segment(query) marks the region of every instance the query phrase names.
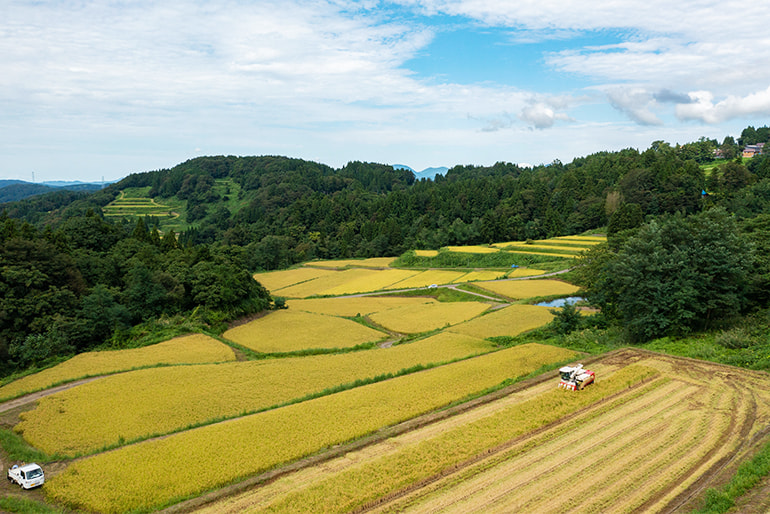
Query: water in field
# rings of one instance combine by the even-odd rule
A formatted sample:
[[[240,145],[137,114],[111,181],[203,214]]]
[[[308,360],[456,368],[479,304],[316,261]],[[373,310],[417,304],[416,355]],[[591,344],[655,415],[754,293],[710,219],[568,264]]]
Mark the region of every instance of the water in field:
[[[584,297],[574,296],[569,297],[556,299],[548,302],[543,302],[536,304],[537,306],[554,307],[562,307],[566,304],[574,304],[584,300]]]

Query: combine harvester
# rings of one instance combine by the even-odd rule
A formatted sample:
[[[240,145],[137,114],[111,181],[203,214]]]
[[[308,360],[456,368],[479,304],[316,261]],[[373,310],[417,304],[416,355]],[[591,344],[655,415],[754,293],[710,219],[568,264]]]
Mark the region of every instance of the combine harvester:
[[[594,383],[595,379],[595,373],[589,370],[583,368],[583,364],[577,364],[574,366],[566,366],[559,369],[561,377],[558,387],[574,391],[583,389],[590,384]]]

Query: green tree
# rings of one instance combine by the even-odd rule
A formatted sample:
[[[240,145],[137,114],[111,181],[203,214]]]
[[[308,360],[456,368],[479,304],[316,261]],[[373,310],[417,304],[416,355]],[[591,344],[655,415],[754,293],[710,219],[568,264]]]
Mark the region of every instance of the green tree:
[[[587,287],[587,298],[623,325],[632,339],[641,341],[666,335],[680,334],[708,327],[713,320],[735,315],[745,303],[747,271],[751,258],[749,246],[739,233],[734,219],[720,208],[684,218],[678,214],[644,226],[623,244],[615,256],[597,263],[601,266],[598,271],[583,273],[594,279]]]
[[[623,203],[610,217],[607,232],[609,236],[620,231],[639,227],[644,222],[644,218],[641,207],[637,204],[633,203]]]

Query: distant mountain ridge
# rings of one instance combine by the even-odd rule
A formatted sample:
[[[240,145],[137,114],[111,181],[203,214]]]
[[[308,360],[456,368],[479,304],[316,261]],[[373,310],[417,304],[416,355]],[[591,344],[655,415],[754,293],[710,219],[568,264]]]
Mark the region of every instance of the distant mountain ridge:
[[[87,183],[79,181],[53,181],[38,183],[32,183],[15,179],[0,179],[0,203],[12,202],[58,190],[83,191],[95,191],[103,188],[107,184],[99,183]]]
[[[449,168],[447,167],[430,167],[418,172],[412,168],[406,165],[398,164],[394,164],[393,167],[395,169],[405,169],[410,171],[414,174],[416,179],[419,180],[423,178],[427,178],[433,180],[437,174],[445,175]]]

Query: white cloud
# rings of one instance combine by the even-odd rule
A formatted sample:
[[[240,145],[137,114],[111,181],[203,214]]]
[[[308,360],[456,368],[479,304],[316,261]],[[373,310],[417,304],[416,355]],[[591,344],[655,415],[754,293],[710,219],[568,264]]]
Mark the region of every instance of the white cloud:
[[[746,95],[765,88],[770,82],[770,67],[762,64],[770,60],[770,38],[766,37],[770,14],[767,10],[747,10],[746,4],[733,0],[720,2],[697,0],[609,0],[598,3],[590,0],[522,0],[515,2],[502,2],[495,0],[400,0],[405,4],[421,8],[426,12],[469,17],[489,26],[512,28],[514,41],[538,41],[595,33],[616,35],[621,41],[613,45],[577,47],[554,51],[545,56],[546,63],[556,70],[589,78],[607,85],[626,86],[631,83],[650,91],[708,89],[718,96]],[[633,117],[645,123],[654,121],[649,111],[633,112]]]
[[[606,93],[611,105],[620,111],[626,114],[629,118],[642,125],[661,125],[662,121],[651,111],[657,104],[653,94],[643,88],[635,87],[615,87],[607,90]]]
[[[731,95],[720,101],[714,103],[714,95],[707,91],[696,91],[689,94],[692,102],[685,104],[679,104],[676,108],[676,115],[683,120],[697,120],[707,123],[720,123],[730,119],[748,116],[770,116],[770,86],[767,89],[741,97]]]
[[[27,166],[39,147],[42,166],[55,170],[71,147],[75,168],[90,166],[101,176],[110,155],[118,156],[121,172],[153,169],[189,158],[190,148],[215,153],[284,153],[340,165],[352,158],[380,159],[406,151],[430,154],[430,162],[407,161],[415,167],[474,161],[474,157],[509,151],[513,134],[525,155],[497,155],[488,160],[540,159],[531,153],[542,130],[571,142],[558,147],[584,154],[577,143],[597,149],[615,146],[617,137],[657,131],[656,139],[703,135],[695,124],[659,125],[674,118],[716,123],[738,117],[768,115],[770,40],[765,34],[769,15],[761,9],[746,17],[744,5],[736,2],[645,0],[549,0],[506,2],[495,0],[280,0],[201,2],[186,0],[115,2],[56,0],[8,0],[2,5],[0,98],[0,170]],[[508,30],[512,44],[536,45],[548,39],[553,50],[540,60],[558,79],[547,85],[548,92],[521,89],[516,83],[462,82],[421,76],[409,69],[411,58],[426,54],[440,27],[410,15],[391,17],[393,4],[405,5],[417,12],[465,17],[474,28],[487,25]],[[611,34],[618,44],[576,47],[578,36]],[[601,112],[608,125],[588,123],[595,112]],[[569,81],[578,75],[589,88],[581,91]],[[635,122],[626,124],[606,106],[610,105]],[[709,91],[683,96],[683,91]],[[605,95],[586,97],[597,90]],[[18,158],[9,165],[11,152]]]
[[[524,107],[519,114],[519,118],[535,128],[540,129],[551,128],[557,120],[564,121],[571,121],[570,117],[564,113],[557,112],[553,107],[542,101],[538,101]]]

